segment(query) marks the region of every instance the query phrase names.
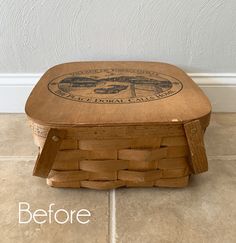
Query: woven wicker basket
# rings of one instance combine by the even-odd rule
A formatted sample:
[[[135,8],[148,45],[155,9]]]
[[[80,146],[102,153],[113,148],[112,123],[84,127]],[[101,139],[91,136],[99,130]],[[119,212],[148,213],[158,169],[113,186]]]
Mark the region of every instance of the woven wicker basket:
[[[183,187],[187,185],[190,175],[208,171],[207,160],[203,140],[203,134],[209,123],[210,115],[210,104],[198,87],[184,74],[179,72],[174,76],[176,80],[181,80],[182,90],[186,87],[191,94],[188,98],[191,107],[191,99],[198,99],[198,108],[189,115],[182,112],[182,108],[186,112],[186,96],[181,92],[147,102],[142,99],[128,104],[108,104],[103,100],[104,104],[97,104],[93,97],[89,97],[91,92],[101,95],[113,95],[117,99],[118,94],[127,102],[121,95],[128,78],[130,89],[133,84],[133,76],[113,74],[113,79],[105,79],[110,85],[101,87],[83,76],[87,72],[82,72],[83,84],[78,77],[78,70],[94,70],[95,65],[98,70],[125,70],[124,65],[130,69],[135,64],[129,62],[117,63],[110,63],[82,63],[64,64],[58,68],[50,70],[45,74],[33,91],[26,105],[26,109],[33,132],[35,144],[40,148],[39,154],[34,171],[34,175],[47,178],[47,184],[54,187],[68,187],[77,188],[82,187],[96,189],[108,189],[122,187]],[[165,75],[161,76],[161,81],[155,81],[152,76],[143,81],[135,81],[136,90],[140,89],[161,93],[170,84],[163,79],[168,75],[172,77],[171,69],[177,71],[175,67],[157,63],[151,65],[147,63],[139,63],[144,69],[150,66],[156,72],[166,70]],[[166,109],[167,102],[177,102],[180,109],[172,113]],[[88,100],[75,100],[75,90],[89,96]],[[140,104],[144,103],[150,108],[150,117],[142,116],[143,109]],[[99,115],[99,109],[105,105],[104,115],[110,122],[105,121]],[[132,115],[132,107],[136,113],[140,106],[140,119],[135,121],[136,116]],[[116,115],[122,105],[126,110],[126,118],[122,114]],[[62,90],[57,91],[49,89],[51,82],[55,82],[52,87],[57,85]],[[81,117],[89,115],[89,108],[94,117],[92,121],[92,114],[85,123]],[[152,114],[160,106],[160,110],[155,116],[160,120],[154,120]],[[70,111],[66,110],[67,103],[74,104]],[[39,96],[46,88],[48,93],[46,97]],[[163,119],[163,108],[169,118]],[[70,125],[67,121],[68,111],[70,115]],[[72,115],[81,110],[78,117]],[[69,96],[63,96],[66,91],[70,92]],[[106,112],[109,107],[113,113]],[[44,106],[36,110],[37,105]],[[42,111],[48,107],[48,113]],[[55,80],[59,77],[59,85]],[[190,83],[191,89],[186,85]],[[196,110],[201,112],[196,115]],[[172,78],[172,86],[175,84]],[[160,86],[160,82],[166,82]],[[99,71],[95,75],[100,75]]]

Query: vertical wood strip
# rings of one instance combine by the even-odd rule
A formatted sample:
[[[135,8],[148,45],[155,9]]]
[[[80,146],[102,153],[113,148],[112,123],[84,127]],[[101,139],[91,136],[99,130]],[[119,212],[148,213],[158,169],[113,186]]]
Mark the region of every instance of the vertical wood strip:
[[[197,174],[208,170],[208,165],[206,153],[203,138],[203,132],[199,120],[195,120],[184,124],[184,127],[189,147],[190,151],[191,160],[191,164],[194,174]]]
[[[49,132],[46,139],[45,143],[41,152],[38,156],[33,172],[33,175],[45,178],[47,178],[48,175],[53,166],[54,161],[58,151],[61,145],[62,141],[66,134],[66,130],[60,130],[51,128]]]

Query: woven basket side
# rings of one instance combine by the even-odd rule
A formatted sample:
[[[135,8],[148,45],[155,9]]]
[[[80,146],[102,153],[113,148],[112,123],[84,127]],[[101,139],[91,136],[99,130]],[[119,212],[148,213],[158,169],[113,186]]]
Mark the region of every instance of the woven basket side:
[[[108,189],[120,187],[151,187],[155,186],[172,187],[182,187],[187,185],[189,176],[192,173],[189,165],[189,150],[183,128],[170,126],[163,126],[164,133],[155,127],[149,129],[141,127],[119,128],[113,129],[113,132],[104,128],[100,128],[82,129],[78,131],[73,129],[68,132],[67,136],[62,142],[51,171],[47,180],[48,185],[56,187],[83,187],[95,189]],[[34,140],[37,146],[42,150],[49,128],[33,124],[33,128]]]

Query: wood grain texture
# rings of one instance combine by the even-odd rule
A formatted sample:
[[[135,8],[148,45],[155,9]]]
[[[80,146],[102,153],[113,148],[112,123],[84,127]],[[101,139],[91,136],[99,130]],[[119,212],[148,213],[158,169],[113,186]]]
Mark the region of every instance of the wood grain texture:
[[[89,178],[89,174],[87,172],[83,171],[73,170],[75,171],[61,171],[51,170],[49,176],[47,177],[54,181],[74,181],[79,180],[79,181],[88,179]]]
[[[185,132],[182,124],[175,124],[170,123],[166,124],[160,124],[152,125],[148,124],[144,125],[139,125],[135,124],[125,126],[120,125],[114,126],[88,126],[84,125],[79,127],[73,128],[69,126],[67,128],[67,138],[74,139],[83,140],[110,139],[114,140],[123,139],[128,139],[139,138],[145,134],[145,140],[146,137],[157,136],[157,137],[161,136],[165,137],[170,136],[185,136]],[[46,138],[50,127],[46,125],[42,125],[35,123],[28,117],[30,121],[31,127],[34,135],[36,136],[35,139],[39,139]],[[204,127],[208,125],[208,123],[204,123],[203,126]],[[57,128],[62,128],[60,123]],[[35,141],[36,145],[39,144]]]
[[[161,178],[162,174],[160,170],[153,170],[141,172],[133,171],[124,170],[120,170],[118,173],[118,179],[125,181],[138,182],[143,182],[154,181],[160,178]]]
[[[47,182],[48,185],[52,187],[67,188],[80,188],[80,182],[79,180],[75,181],[65,181],[59,180],[61,181],[55,181],[51,179],[53,178],[47,178],[46,182]]]
[[[66,134],[66,130],[60,130],[51,128],[49,132],[46,140],[41,152],[38,157],[34,168],[33,175],[43,177],[47,177],[49,173],[52,168],[58,151],[62,142],[62,141]]]
[[[87,160],[109,160],[116,160],[117,158],[117,151],[115,150],[90,150],[92,151],[86,150],[64,150],[62,151],[58,151],[57,155],[55,160],[59,163],[70,161]]]
[[[59,65],[46,72],[33,91],[26,104],[26,110],[31,123],[35,142],[41,149],[34,174],[39,176],[46,177],[50,171],[47,181],[48,185],[55,187],[82,187],[96,189],[108,189],[120,187],[149,187],[154,186],[179,187],[187,185],[189,175],[205,171],[207,162],[203,142],[203,134],[209,122],[211,107],[209,102],[203,93],[183,71],[171,65],[160,63],[134,62],[80,62]],[[42,100],[46,103],[47,112],[43,114],[43,109]]]
[[[106,172],[102,172],[101,171],[97,172],[90,172],[89,175],[89,180],[94,181],[112,181],[117,180],[117,171]]]
[[[166,158],[158,160],[157,165],[158,168],[160,169],[164,169],[181,168],[186,168],[188,165],[188,158],[186,157],[180,157],[176,158]]]
[[[188,185],[189,180],[189,176],[183,176],[185,177],[175,178],[166,178],[162,179],[164,178],[159,179],[155,182],[155,186],[160,187],[184,187]]]
[[[80,183],[82,187],[87,188],[94,189],[105,190],[112,189],[125,186],[125,182],[120,180],[116,180],[114,181],[81,181]]]
[[[210,103],[199,87],[180,69],[172,65],[154,62],[76,62],[58,65],[48,70],[43,76],[33,90],[27,101],[25,109],[26,113],[33,121],[37,123],[54,127],[65,126],[101,125],[134,124],[153,124],[172,123],[181,124],[190,120],[199,119],[206,124],[209,122],[209,116],[211,109]],[[68,77],[68,74],[81,72],[83,76],[92,72],[95,70],[122,70],[121,75],[126,76],[124,80],[130,75],[130,71],[123,70],[137,70],[137,77],[149,79],[149,82],[155,82],[150,80],[154,79],[151,73],[159,74],[158,80],[166,80],[167,83],[172,81],[172,89],[176,86],[177,92],[167,97],[168,91],[162,99],[162,94],[145,96],[146,93],[151,94],[160,91],[154,91],[154,87],[152,87],[153,91],[150,91],[150,87],[142,88],[141,94],[144,95],[144,101],[140,102],[140,98],[127,93],[132,88],[132,84],[126,85],[124,84],[116,85],[116,89],[111,87],[103,88],[91,89],[91,94],[86,93],[78,84],[73,90],[82,93],[83,101],[72,90],[71,93],[66,93],[68,88],[66,84],[69,80],[65,81],[62,88],[65,91],[56,90],[58,86],[55,82],[60,82],[60,77]],[[86,85],[96,85],[97,80],[102,79],[95,79],[90,75]],[[50,112],[46,114],[43,106],[41,106],[41,100],[47,101],[47,108]],[[109,96],[119,100],[119,103],[107,103],[106,99],[110,99]],[[104,98],[105,96],[105,103],[99,103],[98,100]],[[144,87],[139,80],[137,85]],[[104,96],[103,92],[111,92]],[[153,97],[145,100],[148,96]],[[131,101],[129,104],[129,100],[135,100],[135,102]],[[122,103],[123,98],[126,102]],[[102,78],[105,79],[104,73]],[[180,87],[180,82],[183,87]],[[76,100],[73,100],[76,95]],[[126,96],[131,98],[125,98]]]
[[[197,120],[184,124],[184,126],[189,147],[190,151],[192,169],[195,174],[203,172],[208,170],[208,163],[203,138],[203,133],[202,128],[200,122]]]
[[[90,150],[109,149],[113,149],[132,148],[150,148],[160,147],[161,138],[157,137],[149,136],[145,136],[144,138],[122,139],[108,139],[98,140],[100,139],[94,140],[80,140],[79,143],[79,149],[84,150]]]
[[[163,137],[161,142],[161,146],[178,146],[187,145],[187,141],[185,136],[177,136],[173,137]]]
[[[161,178],[176,178],[183,177],[189,175],[189,167],[187,166],[184,168],[177,168],[177,169],[173,167],[172,169],[166,169],[162,170],[162,174]]]
[[[80,169],[85,170],[83,171],[95,172],[99,173],[100,172],[113,172],[128,168],[128,161],[122,160],[82,160],[84,161],[80,161]]]
[[[129,164],[128,169],[132,171],[145,171],[154,170],[158,168],[158,162],[156,161],[137,161],[129,160]]]
[[[165,158],[167,155],[167,148],[159,148],[157,149],[123,149],[119,150],[118,154],[118,158],[121,159],[125,160],[138,161],[157,161],[158,159]]]
[[[77,158],[64,160],[59,160],[61,159],[57,160],[56,157],[52,168],[52,169],[57,170],[64,171],[79,170],[79,160]]]

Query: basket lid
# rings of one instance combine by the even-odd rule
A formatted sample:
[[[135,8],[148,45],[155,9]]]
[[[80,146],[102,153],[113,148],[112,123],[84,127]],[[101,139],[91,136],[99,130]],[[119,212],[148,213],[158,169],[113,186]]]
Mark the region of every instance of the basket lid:
[[[127,124],[168,123],[183,123],[187,121],[205,117],[210,114],[211,108],[209,101],[202,91],[190,78],[184,71],[172,65],[163,63],[151,62],[75,62],[57,65],[51,68],[43,75],[31,93],[27,101],[25,109],[26,113],[30,119],[37,123],[54,127],[64,127],[84,125],[104,125]]]

